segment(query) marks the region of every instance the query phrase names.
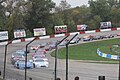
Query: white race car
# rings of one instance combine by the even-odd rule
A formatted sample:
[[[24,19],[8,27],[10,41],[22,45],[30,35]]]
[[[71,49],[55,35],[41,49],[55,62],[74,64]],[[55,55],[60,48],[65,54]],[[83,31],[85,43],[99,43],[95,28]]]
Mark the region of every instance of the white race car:
[[[34,68],[47,67],[49,66],[49,62],[44,60],[45,59],[34,59],[33,62]]]

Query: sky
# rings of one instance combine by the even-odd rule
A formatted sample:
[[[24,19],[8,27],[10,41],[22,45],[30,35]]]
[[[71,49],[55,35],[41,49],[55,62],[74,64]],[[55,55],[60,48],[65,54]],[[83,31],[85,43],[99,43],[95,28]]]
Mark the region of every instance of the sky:
[[[88,5],[88,0],[65,0],[72,6],[70,7],[74,7],[84,5]],[[57,4],[55,5],[60,5],[58,4],[62,1],[60,0],[51,0]]]

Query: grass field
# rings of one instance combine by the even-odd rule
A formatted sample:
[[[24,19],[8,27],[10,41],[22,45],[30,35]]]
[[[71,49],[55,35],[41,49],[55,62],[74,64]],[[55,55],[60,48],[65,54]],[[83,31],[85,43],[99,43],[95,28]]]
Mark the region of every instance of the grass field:
[[[101,41],[90,42],[88,43],[81,44],[74,46],[69,46],[69,50],[68,51],[69,55],[69,59],[78,60],[85,60],[100,61],[114,61],[116,60],[112,60],[100,57],[101,56],[98,56],[96,51],[98,47],[102,52],[112,54],[116,55],[115,54],[117,53],[111,52],[110,51],[109,46],[113,45],[114,44],[120,44],[120,39],[119,41],[120,37],[119,39],[113,39]],[[65,53],[66,55],[66,49],[64,48],[60,49],[58,51],[58,58],[61,59],[65,59],[66,58]],[[53,51],[51,54],[51,56],[55,57],[53,56],[55,56],[55,52]]]

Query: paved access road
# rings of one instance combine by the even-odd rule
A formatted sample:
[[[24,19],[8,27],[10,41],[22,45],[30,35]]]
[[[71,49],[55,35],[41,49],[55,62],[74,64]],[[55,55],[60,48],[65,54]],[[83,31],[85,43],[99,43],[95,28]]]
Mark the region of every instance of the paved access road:
[[[92,63],[88,63],[84,61],[81,61],[69,60],[69,71],[68,76],[69,76],[68,80],[74,80],[75,75],[80,77],[80,80],[97,80],[99,75],[100,77],[101,75],[106,76],[106,80],[119,80],[117,79],[118,77],[118,64],[106,64]],[[24,72],[25,74],[24,70],[20,70],[13,67],[14,66],[10,64],[10,59],[11,53],[12,53],[17,50],[19,49],[23,49],[28,42],[23,42],[21,43],[11,44],[8,46],[7,59],[6,74],[6,78],[11,78],[8,80],[24,80]],[[48,68],[31,69],[27,70],[27,74],[28,78],[30,77],[34,80],[54,80],[54,58],[50,56],[49,52],[48,51],[47,55],[50,64]],[[57,76],[61,78],[61,80],[66,80],[66,76],[65,72],[66,74],[65,60],[59,60],[58,58],[57,72]],[[0,46],[0,68],[2,69],[0,69],[3,73],[3,67],[4,51],[4,46]],[[39,44],[45,42],[47,42],[55,40],[59,40],[63,38],[64,37],[60,37],[58,38],[53,38],[42,40],[38,40],[32,43],[33,44]],[[110,33],[115,34],[120,32],[120,31],[113,31],[109,32],[105,32],[99,33],[100,32],[92,34],[93,35],[99,35],[112,34]],[[90,35],[88,34],[80,34],[79,37],[82,37],[86,35]],[[71,37],[70,35],[69,39]]]

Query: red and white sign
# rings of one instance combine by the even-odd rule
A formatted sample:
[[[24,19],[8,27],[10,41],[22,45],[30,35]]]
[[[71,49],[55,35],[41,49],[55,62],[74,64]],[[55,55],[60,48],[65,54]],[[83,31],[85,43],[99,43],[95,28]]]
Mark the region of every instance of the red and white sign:
[[[8,31],[1,31],[0,34],[0,40],[8,40]]]
[[[56,26],[54,27],[55,31],[55,33],[66,33],[67,31],[67,26],[65,25],[61,25],[63,26]]]
[[[46,29],[44,28],[35,28],[37,29],[33,29],[34,33],[34,36],[41,36],[46,35]]]
[[[87,25],[83,24],[84,25],[77,25],[77,30],[86,30],[87,29]]]
[[[26,37],[26,33],[24,29],[19,29],[21,30],[15,30],[14,33],[14,38],[19,38]]]

